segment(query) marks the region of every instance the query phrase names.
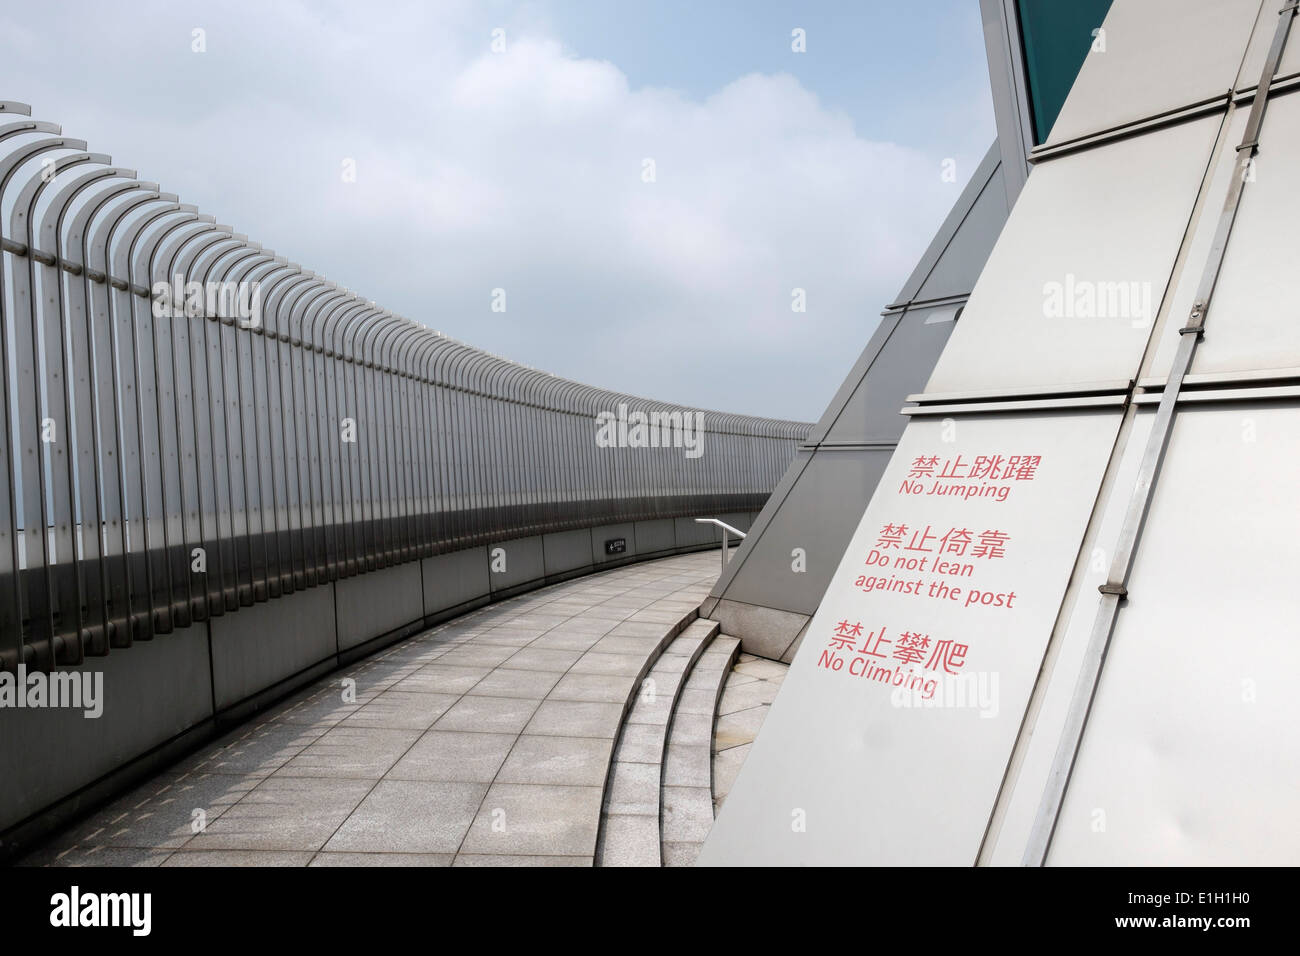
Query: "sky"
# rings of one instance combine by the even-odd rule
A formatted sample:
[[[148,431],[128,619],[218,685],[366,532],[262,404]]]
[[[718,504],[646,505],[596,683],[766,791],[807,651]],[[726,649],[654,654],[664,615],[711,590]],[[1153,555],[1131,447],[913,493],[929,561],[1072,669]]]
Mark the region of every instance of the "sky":
[[[571,379],[667,402],[806,422],[818,419],[996,134],[976,0],[818,2],[631,0],[434,0],[430,2],[132,2],[127,9],[73,0],[57,4],[7,4],[0,16],[1,98],[30,103],[33,112],[259,243],[399,314],[488,351]],[[941,174],[954,161],[957,181]]]

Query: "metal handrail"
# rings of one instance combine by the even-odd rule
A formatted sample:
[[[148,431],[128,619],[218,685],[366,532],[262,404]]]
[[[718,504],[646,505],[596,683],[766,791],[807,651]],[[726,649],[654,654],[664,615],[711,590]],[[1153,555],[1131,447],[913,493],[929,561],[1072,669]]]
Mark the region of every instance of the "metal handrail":
[[[728,532],[732,533],[742,540],[746,537],[745,533],[716,518],[695,518],[695,523],[707,523],[715,525],[722,529],[721,563],[724,571],[729,560],[729,543]]]

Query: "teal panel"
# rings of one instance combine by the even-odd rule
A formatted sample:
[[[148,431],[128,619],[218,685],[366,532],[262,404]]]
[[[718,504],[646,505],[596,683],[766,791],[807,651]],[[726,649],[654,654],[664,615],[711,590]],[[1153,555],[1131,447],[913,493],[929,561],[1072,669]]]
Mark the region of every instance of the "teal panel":
[[[1093,31],[1101,27],[1113,0],[1018,0],[1018,6],[1025,66],[1029,88],[1036,145],[1046,140],[1094,40]]]

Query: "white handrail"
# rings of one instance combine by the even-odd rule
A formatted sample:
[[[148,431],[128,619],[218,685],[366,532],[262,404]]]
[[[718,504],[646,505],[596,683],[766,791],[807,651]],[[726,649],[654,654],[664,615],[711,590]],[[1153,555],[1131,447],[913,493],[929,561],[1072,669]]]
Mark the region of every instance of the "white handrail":
[[[693,519],[698,523],[709,523],[717,525],[726,531],[728,531],[742,539],[746,538],[746,534],[720,520],[715,518],[697,518]]]
[[[728,531],[743,539],[747,537],[745,533],[716,518],[695,518],[695,523],[708,523],[716,525],[722,529],[722,539],[721,556],[722,568],[724,572],[729,559],[729,546]]]

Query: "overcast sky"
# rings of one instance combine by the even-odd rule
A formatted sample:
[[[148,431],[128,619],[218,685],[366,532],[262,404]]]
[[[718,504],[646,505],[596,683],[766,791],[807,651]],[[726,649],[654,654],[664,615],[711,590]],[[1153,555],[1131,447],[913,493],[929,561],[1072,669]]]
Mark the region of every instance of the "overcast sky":
[[[400,314],[487,350],[563,376],[664,401],[810,422],[818,418],[995,135],[976,0],[806,2],[437,0],[433,2],[73,3],[7,4],[0,16],[0,52],[6,79],[0,98],[31,103],[35,118],[46,119],[253,239]],[[790,309],[795,288],[806,289],[807,312]],[[794,29],[806,32],[806,53],[791,51]],[[957,183],[940,176],[946,158],[956,160]],[[497,288],[505,289],[505,313],[490,308]]]

